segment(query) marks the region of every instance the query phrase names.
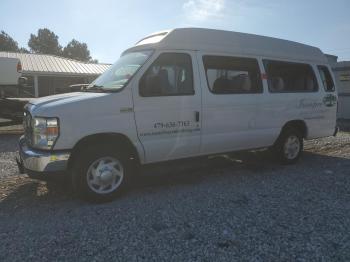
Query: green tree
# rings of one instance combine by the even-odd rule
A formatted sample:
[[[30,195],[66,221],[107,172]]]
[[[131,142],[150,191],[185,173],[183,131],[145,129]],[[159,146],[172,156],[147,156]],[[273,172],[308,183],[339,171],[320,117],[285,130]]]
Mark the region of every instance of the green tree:
[[[58,36],[53,32],[46,28],[42,28],[44,29],[39,29],[37,35],[33,34],[31,34],[28,43],[29,49],[30,47],[31,52],[36,53],[48,54],[57,55],[61,55],[62,51],[62,47],[59,44],[58,40]]]
[[[91,60],[90,52],[86,43],[82,43],[74,39],[72,40],[71,40],[63,50],[63,56],[69,58],[79,60],[79,61],[90,62]]]
[[[21,47],[19,50],[20,53],[30,53],[29,50],[25,49],[27,48]]]
[[[18,52],[19,50],[18,43],[10,36],[5,32],[3,31],[1,31],[0,38],[0,51]]]

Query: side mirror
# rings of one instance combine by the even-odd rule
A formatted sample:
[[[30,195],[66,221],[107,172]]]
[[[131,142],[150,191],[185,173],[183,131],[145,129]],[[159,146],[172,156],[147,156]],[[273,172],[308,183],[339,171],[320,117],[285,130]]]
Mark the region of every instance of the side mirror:
[[[27,83],[27,78],[25,77],[20,77],[18,80],[18,85],[21,87],[25,86]]]

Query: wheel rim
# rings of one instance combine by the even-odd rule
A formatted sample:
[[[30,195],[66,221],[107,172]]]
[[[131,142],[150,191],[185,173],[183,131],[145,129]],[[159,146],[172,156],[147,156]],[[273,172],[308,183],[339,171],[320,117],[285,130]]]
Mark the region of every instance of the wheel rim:
[[[124,177],[124,170],[121,162],[116,159],[112,157],[102,157],[93,162],[90,166],[87,172],[86,179],[87,177],[87,183],[90,189],[95,192],[99,194],[107,194],[112,192],[118,188],[122,182]]]
[[[290,160],[291,160],[295,159],[298,155],[300,150],[300,141],[298,137],[294,135],[290,135],[286,140],[284,147],[284,153],[286,158]]]

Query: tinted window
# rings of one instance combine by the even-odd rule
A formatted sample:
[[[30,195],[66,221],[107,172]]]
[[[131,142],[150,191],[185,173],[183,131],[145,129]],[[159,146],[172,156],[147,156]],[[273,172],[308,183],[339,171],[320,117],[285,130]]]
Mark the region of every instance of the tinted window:
[[[188,54],[172,53],[165,53],[160,55],[143,76],[140,81],[139,91],[140,95],[145,97],[156,96],[166,96],[189,95],[194,95],[192,65],[191,58]]]
[[[249,58],[241,58],[218,56],[204,56],[203,61],[206,73],[207,80],[210,91],[215,94],[234,94],[257,93],[262,92],[262,86],[259,68],[257,60]]]
[[[325,66],[318,66],[318,68],[320,75],[324,88],[327,92],[331,92],[335,91],[335,86],[331,75],[327,67]]]
[[[268,84],[270,92],[280,93],[283,92],[313,92],[318,90],[317,81],[313,70],[311,66],[307,64],[293,63],[278,61],[264,60],[265,69],[267,74],[268,80]]]

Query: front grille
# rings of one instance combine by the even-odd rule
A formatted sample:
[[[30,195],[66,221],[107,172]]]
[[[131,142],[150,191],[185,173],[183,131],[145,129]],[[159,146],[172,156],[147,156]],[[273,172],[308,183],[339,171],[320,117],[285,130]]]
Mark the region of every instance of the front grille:
[[[28,144],[31,145],[32,134],[33,130],[32,123],[32,119],[31,114],[27,111],[25,111],[25,115],[23,119],[23,123],[24,133],[25,139]]]

